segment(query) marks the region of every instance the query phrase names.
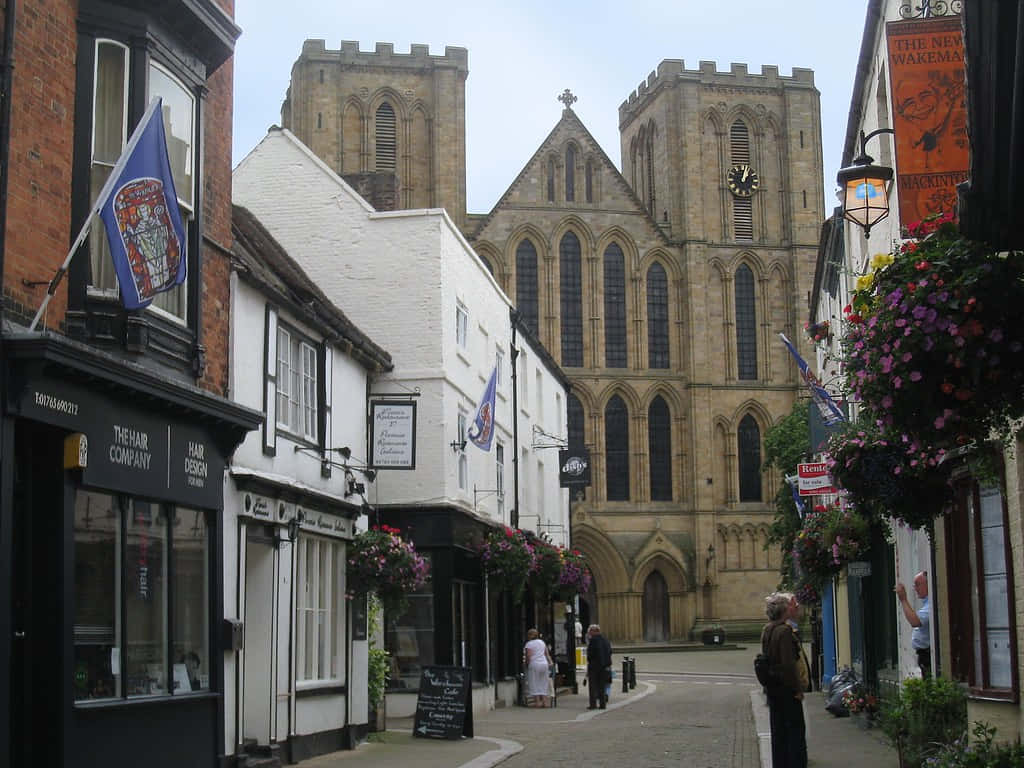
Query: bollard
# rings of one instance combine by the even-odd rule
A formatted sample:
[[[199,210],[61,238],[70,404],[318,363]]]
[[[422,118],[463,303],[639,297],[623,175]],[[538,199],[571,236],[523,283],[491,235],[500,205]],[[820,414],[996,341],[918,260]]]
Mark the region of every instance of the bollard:
[[[636,657],[630,657],[630,676],[629,685],[630,689],[634,689],[636,686]]]
[[[622,662],[622,692],[627,693],[629,689],[629,658],[624,656]]]

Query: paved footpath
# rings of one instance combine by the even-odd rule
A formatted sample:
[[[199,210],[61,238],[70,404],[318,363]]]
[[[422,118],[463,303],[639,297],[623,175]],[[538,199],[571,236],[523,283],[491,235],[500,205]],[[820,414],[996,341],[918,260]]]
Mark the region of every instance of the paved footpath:
[[[764,697],[751,674],[749,650],[732,651],[632,653],[637,659],[638,686],[627,694],[622,693],[618,667],[608,710],[587,711],[586,688],[581,686],[579,695],[564,694],[553,709],[501,708],[474,718],[475,738],[449,741],[412,738],[412,718],[389,719],[387,732],[354,750],[334,753],[299,763],[302,768],[488,768],[501,763],[503,768],[635,768],[664,768],[680,766],[699,768],[771,768],[768,714]],[[829,768],[859,764],[891,768],[898,766],[895,751],[884,743],[879,731],[862,731],[848,718],[838,719],[824,711],[822,694],[808,694],[805,704],[811,768]]]

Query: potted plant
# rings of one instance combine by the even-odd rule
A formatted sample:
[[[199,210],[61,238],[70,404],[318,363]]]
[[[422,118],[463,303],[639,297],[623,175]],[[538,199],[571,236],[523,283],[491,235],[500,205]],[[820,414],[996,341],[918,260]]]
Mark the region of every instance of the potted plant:
[[[879,700],[877,696],[869,691],[862,684],[858,683],[843,692],[843,703],[848,711],[857,721],[859,726],[866,729],[872,727],[879,709]]]
[[[966,694],[959,684],[943,678],[911,678],[906,680],[893,698],[883,700],[878,716],[879,725],[897,749],[901,768],[919,768],[945,745],[951,745],[964,736],[967,728],[966,705]]]
[[[407,594],[421,588],[429,575],[429,564],[416,550],[412,543],[403,539],[398,529],[382,525],[358,534],[349,545],[347,565],[348,593],[352,597],[375,594],[385,611],[396,616],[404,613],[407,606]]]
[[[534,549],[521,530],[504,527],[503,529],[490,532],[484,538],[478,549],[482,567],[492,586],[499,590],[509,591],[515,604],[521,602],[528,576],[534,568]]]

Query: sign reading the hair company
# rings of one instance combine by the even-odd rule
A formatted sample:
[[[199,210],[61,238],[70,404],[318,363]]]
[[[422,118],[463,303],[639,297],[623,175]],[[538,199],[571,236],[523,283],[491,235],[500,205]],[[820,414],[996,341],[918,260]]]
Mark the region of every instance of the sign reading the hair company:
[[[27,382],[18,399],[16,409],[22,416],[57,425],[86,435],[88,440],[88,461],[82,469],[82,482],[96,487],[208,508],[218,508],[222,505],[224,460],[202,429],[170,420],[90,390],[51,378],[38,378]]]
[[[895,134],[897,181],[901,224],[907,227],[932,213],[952,213],[956,199],[956,185],[969,177],[969,151],[966,121],[964,59],[961,19],[959,15],[890,22],[886,25],[892,104],[892,124]]]

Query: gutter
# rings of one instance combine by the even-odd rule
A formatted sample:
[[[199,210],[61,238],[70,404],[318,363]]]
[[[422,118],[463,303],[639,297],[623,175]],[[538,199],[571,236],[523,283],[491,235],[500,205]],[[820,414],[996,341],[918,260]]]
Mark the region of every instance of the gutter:
[[[842,157],[841,168],[849,166],[856,150],[863,113],[863,99],[867,78],[873,65],[874,42],[877,35],[878,26],[882,16],[882,0],[869,0],[859,56],[855,76]]]

